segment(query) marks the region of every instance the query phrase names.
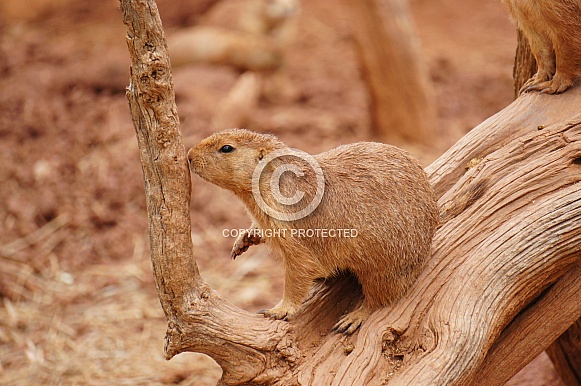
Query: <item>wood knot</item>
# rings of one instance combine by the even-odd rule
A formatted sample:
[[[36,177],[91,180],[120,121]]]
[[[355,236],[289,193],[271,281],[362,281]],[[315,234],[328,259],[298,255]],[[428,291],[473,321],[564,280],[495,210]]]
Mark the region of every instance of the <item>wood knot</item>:
[[[388,328],[383,334],[382,338],[383,346],[387,345],[391,345],[395,343],[399,338],[400,337],[400,333],[396,331],[396,330],[392,328]]]

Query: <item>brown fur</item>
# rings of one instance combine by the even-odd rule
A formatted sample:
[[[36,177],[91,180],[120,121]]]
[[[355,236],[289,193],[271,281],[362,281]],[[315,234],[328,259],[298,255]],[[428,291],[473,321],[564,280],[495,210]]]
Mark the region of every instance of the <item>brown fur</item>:
[[[315,279],[330,277],[342,271],[352,271],[361,283],[365,298],[361,307],[343,318],[335,327],[339,331],[350,333],[356,330],[373,310],[393,303],[403,296],[419,275],[430,252],[432,237],[438,222],[437,203],[425,173],[417,161],[406,152],[393,146],[378,143],[366,142],[344,145],[314,156],[324,173],[325,189],[322,201],[312,213],[301,219],[290,221],[277,220],[263,212],[254,200],[252,193],[252,175],[259,161],[271,151],[287,147],[275,137],[238,129],[231,129],[212,135],[188,151],[191,170],[209,182],[230,190],[243,201],[253,221],[250,229],[357,229],[357,237],[291,237],[289,232],[285,237],[271,237],[264,240],[242,235],[236,240],[233,250],[233,257],[242,253],[251,245],[265,241],[282,260],[285,276],[284,298],[274,308],[264,311],[265,315],[279,319],[291,316],[297,312],[308,293]],[[316,193],[315,172],[294,158],[271,161],[260,181],[261,190],[265,191],[265,201],[283,211],[293,213],[303,202],[287,207],[276,203],[269,194],[269,178],[275,167],[283,162],[297,164],[304,174],[301,178],[285,173],[281,176],[280,189],[284,195],[292,196],[297,188],[304,192],[307,203]],[[231,145],[236,149],[228,154],[218,151],[224,145]]]
[[[561,93],[571,86],[581,75],[581,0],[503,0],[516,24],[523,32],[529,43],[536,60],[538,69],[536,74],[521,88],[521,93],[535,90],[551,94]]]

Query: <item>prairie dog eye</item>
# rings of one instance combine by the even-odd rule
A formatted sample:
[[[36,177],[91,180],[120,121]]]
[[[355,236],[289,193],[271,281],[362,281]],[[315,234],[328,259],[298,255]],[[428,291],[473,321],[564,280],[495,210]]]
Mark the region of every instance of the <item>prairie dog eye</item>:
[[[235,148],[233,146],[229,145],[223,145],[219,150],[219,152],[224,153],[229,153],[235,150]]]

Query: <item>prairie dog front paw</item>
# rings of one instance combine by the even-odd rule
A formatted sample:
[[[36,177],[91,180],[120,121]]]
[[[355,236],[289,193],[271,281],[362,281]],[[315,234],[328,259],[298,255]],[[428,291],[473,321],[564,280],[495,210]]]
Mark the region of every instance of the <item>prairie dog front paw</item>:
[[[282,299],[277,305],[270,309],[258,311],[266,317],[268,317],[277,320],[286,320],[291,317],[295,315],[299,307],[285,302]]]
[[[260,235],[260,230],[256,228],[251,228],[241,232],[236,239],[233,246],[231,253],[231,258],[234,259],[238,256],[247,251],[249,247],[253,245],[257,245],[264,242],[264,239]]]

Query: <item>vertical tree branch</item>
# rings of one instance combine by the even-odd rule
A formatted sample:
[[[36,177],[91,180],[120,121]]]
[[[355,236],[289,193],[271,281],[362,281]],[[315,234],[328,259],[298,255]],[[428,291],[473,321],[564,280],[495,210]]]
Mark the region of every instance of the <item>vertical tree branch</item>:
[[[126,92],[136,133],[144,176],[153,269],[158,295],[168,321],[165,352],[167,360],[180,352],[193,351],[205,353],[214,358],[223,368],[222,382],[226,384],[239,384],[259,376],[267,367],[279,362],[288,363],[296,354],[291,342],[279,344],[287,331],[285,322],[267,320],[260,316],[253,317],[228,303],[204,283],[199,273],[193,253],[189,208],[191,181],[184,148],[181,141],[168,52],[160,17],[154,0],[119,0],[127,30],[127,42],[132,61],[131,68],[131,82]],[[277,368],[283,373],[267,372],[263,379],[285,379],[285,364]]]
[[[190,176],[179,129],[179,121],[174,96],[171,69],[164,35],[156,4],[154,0],[121,0],[120,5],[127,28],[127,42],[132,61],[130,70],[131,80],[126,92],[137,137],[145,184],[152,261],[157,289],[163,309],[170,322],[175,319],[175,310],[184,309],[174,301],[181,302],[188,298],[188,293],[199,286],[201,279],[194,259],[192,246],[189,209],[190,191]]]

